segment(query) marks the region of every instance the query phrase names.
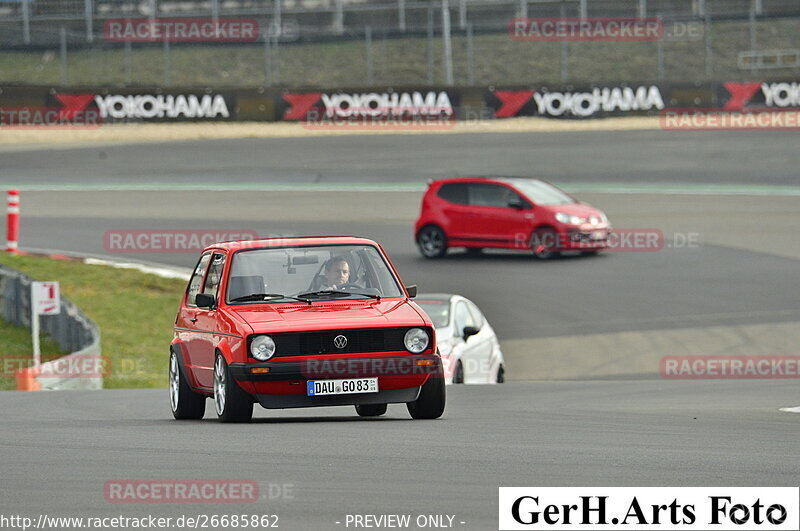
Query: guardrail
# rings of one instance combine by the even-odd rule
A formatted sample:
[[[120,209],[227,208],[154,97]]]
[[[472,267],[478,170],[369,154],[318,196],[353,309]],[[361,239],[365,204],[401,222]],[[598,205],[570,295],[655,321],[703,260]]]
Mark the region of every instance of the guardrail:
[[[103,374],[80,375],[72,374],[58,367],[69,366],[72,361],[86,359],[90,357],[100,359],[101,355],[100,328],[72,302],[62,297],[60,314],[40,317],[41,330],[49,335],[63,351],[71,353],[56,360],[44,363],[40,367],[38,373],[30,376],[36,380],[36,387],[43,390],[94,389],[103,389]],[[4,266],[0,266],[0,318],[11,324],[31,328],[31,278],[18,271]]]

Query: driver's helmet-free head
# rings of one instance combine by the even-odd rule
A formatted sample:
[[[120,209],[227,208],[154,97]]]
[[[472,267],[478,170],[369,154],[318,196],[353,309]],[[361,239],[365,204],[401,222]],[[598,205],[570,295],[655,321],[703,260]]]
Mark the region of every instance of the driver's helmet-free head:
[[[325,262],[322,272],[328,284],[340,284],[349,283],[352,269],[348,260],[343,256],[334,256]]]

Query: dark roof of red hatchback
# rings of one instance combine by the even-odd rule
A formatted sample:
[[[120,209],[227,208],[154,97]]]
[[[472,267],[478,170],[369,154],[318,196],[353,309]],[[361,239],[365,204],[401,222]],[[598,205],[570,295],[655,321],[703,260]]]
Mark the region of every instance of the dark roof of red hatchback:
[[[377,245],[374,241],[369,239],[351,236],[308,236],[306,237],[298,237],[276,238],[249,240],[242,240],[217,243],[206,248],[204,252],[211,249],[219,249],[235,251],[243,249],[275,247],[307,246],[324,245],[348,244],[353,245]]]

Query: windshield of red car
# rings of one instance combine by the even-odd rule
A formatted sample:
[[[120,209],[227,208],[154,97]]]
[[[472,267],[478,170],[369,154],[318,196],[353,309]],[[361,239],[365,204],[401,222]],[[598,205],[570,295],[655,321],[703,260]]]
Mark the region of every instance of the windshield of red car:
[[[518,180],[508,181],[537,205],[554,205],[571,204],[576,202],[573,198],[557,188],[543,181],[531,179],[520,179]]]
[[[332,245],[322,246],[292,247],[246,250],[234,254],[227,285],[226,302],[235,304],[249,295],[261,293],[294,296],[311,292],[330,291],[349,291],[348,298],[365,298],[365,296],[400,297],[404,295],[399,283],[383,257],[375,247],[367,245]],[[266,301],[240,301],[246,303],[261,302],[280,302],[281,298],[271,297]]]

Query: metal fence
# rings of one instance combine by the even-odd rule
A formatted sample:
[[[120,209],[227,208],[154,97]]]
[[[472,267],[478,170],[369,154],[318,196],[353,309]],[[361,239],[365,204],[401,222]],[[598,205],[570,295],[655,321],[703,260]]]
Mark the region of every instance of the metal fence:
[[[80,310],[74,303],[62,297],[60,313],[56,315],[40,316],[40,328],[69,356],[101,355],[100,328]],[[5,321],[15,326],[31,327],[31,278],[11,268],[0,266],[0,317]],[[66,389],[102,389],[102,378],[70,378],[38,377],[43,389],[57,390]]]
[[[628,16],[703,17],[747,17],[751,12],[758,17],[782,16],[788,14],[800,14],[798,0],[427,0],[169,0],[7,0],[0,3],[0,41],[5,46],[51,45],[59,41],[59,26],[67,28],[70,40],[92,43],[102,39],[102,25],[106,19],[124,17],[138,18],[189,17],[253,17],[270,21],[265,26],[281,27],[287,19],[298,28],[298,38],[306,40],[361,34],[365,25],[379,31],[425,32],[431,8],[438,10],[445,4],[455,28],[466,30],[469,25],[476,31],[497,30],[506,27],[510,18],[517,16],[558,17]]]
[[[0,2],[0,39],[3,43],[8,68],[0,70],[0,83],[101,87],[106,86],[266,86],[317,87],[380,85],[522,84],[534,82],[625,82],[633,80],[673,80],[683,82],[733,80],[794,78],[800,71],[800,0],[430,0],[227,0],[223,1],[25,0],[17,2]],[[508,22],[517,17],[660,17],[666,26],[691,25],[698,30],[694,36],[661,39],[657,42],[565,42],[509,43]],[[252,17],[260,28],[257,42],[235,43],[111,42],[103,36],[103,22],[116,17],[146,18],[203,17]]]

